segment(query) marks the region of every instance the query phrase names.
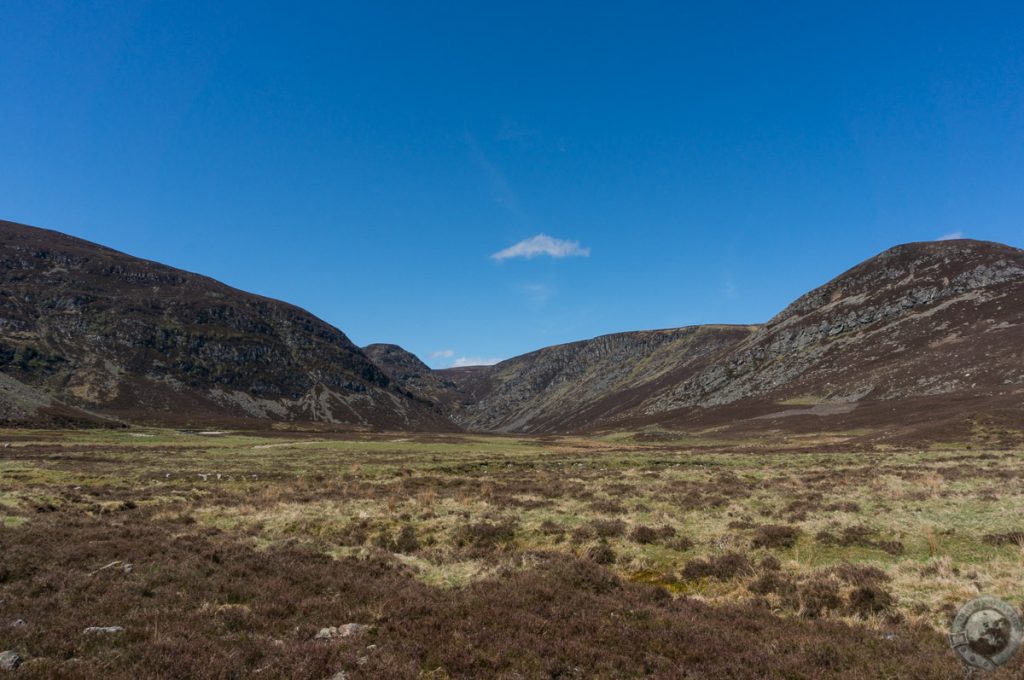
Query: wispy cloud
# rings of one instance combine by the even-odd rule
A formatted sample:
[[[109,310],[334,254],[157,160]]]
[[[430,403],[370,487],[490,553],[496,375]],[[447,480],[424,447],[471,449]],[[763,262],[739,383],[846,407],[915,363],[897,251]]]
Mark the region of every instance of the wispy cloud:
[[[444,349],[432,352],[429,356],[430,359],[447,358],[454,357],[455,351],[451,349]]]
[[[463,356],[456,359],[451,365],[451,367],[482,366],[486,366],[493,365],[502,360],[498,358],[467,357]]]
[[[521,290],[525,292],[530,301],[538,305],[543,305],[549,301],[555,292],[553,288],[543,283],[528,283],[520,286]]]
[[[524,216],[517,197],[501,168],[489,158],[474,136],[467,131],[463,134],[465,142],[473,158],[480,168],[490,187],[495,201],[502,205],[515,215],[522,219]]]
[[[961,239],[963,238],[963,231],[956,231],[941,236],[936,239],[938,241]]]
[[[562,258],[574,256],[585,257],[590,256],[590,248],[581,246],[579,242],[559,239],[548,236],[542,233],[519,242],[490,256],[497,261],[520,257],[530,259],[538,256],[545,255],[556,258]]]

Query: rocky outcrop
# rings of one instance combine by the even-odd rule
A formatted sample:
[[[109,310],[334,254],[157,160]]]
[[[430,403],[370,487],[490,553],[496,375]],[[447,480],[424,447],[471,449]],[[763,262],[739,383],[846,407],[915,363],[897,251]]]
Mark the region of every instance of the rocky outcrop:
[[[23,661],[22,657],[16,652],[12,650],[6,650],[0,653],[0,671],[15,671],[22,665]]]

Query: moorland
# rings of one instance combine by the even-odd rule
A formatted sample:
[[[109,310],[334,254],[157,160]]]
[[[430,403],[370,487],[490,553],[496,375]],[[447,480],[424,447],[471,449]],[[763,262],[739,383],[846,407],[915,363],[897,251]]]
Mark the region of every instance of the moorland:
[[[0,649],[17,649],[23,660],[16,677],[388,678],[670,678],[960,678],[964,670],[944,639],[950,619],[962,602],[987,592],[1018,602],[1024,595],[1024,452],[1003,433],[978,430],[969,442],[916,447],[854,445],[857,433],[740,438],[654,428],[587,436],[480,435],[453,433],[185,430],[137,427],[126,429],[3,431],[0,476]],[[990,677],[1020,677],[1020,658]]]

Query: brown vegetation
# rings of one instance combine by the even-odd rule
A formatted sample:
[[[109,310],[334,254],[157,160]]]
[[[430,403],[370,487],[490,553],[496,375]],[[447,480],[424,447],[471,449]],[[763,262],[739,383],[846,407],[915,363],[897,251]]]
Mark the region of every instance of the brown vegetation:
[[[271,677],[328,678],[342,670],[351,678],[491,677],[844,677],[945,678],[959,670],[943,638],[949,618],[964,600],[983,590],[1013,599],[1021,580],[1016,518],[1005,513],[1024,493],[1018,455],[904,452],[813,455],[732,449],[677,452],[674,445],[577,439],[526,440],[392,435],[209,437],[164,431],[49,433],[7,431],[10,447],[0,448],[0,647],[24,656],[20,677]],[[923,473],[947,479],[942,494],[915,495]],[[357,635],[316,638],[317,630],[353,623],[368,626]],[[590,505],[602,498],[617,498],[625,511],[612,517]],[[724,499],[720,505],[682,510],[679,498]],[[795,500],[807,518],[777,523]],[[124,626],[121,634],[83,635],[92,626]],[[905,545],[898,556],[880,547],[891,541]],[[963,529],[984,525],[988,538]]]

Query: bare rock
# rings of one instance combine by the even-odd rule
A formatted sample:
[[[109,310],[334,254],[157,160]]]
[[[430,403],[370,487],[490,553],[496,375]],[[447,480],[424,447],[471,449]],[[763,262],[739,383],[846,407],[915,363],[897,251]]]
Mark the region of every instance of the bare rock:
[[[117,634],[123,632],[124,628],[120,626],[95,626],[91,627],[88,627],[83,630],[83,634],[90,635],[94,635]]]
[[[15,671],[22,663],[22,657],[17,653],[12,650],[7,650],[0,653],[0,671]]]
[[[368,625],[356,623],[349,623],[338,627],[329,627],[321,628],[314,637],[314,639],[332,639],[349,637],[363,633],[369,629]]]

